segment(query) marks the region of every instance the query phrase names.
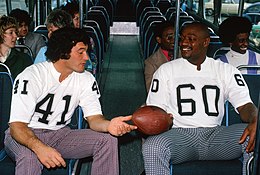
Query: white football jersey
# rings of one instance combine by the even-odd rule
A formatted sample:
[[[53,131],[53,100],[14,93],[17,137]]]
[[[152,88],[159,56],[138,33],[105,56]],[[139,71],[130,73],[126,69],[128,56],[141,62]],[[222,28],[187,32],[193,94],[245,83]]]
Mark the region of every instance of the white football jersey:
[[[43,63],[35,64],[25,69],[22,73],[18,75],[14,83],[13,93],[11,105],[11,113],[9,122],[13,122],[18,121],[28,123],[29,128],[37,128],[55,130],[62,128],[69,123],[76,107],[81,106],[85,117],[92,115],[102,114],[101,107],[99,100],[100,95],[97,82],[96,81],[92,74],[86,71],[83,73],[72,72],[67,78],[61,82],[59,82],[60,73],[55,70],[53,63],[49,62],[41,62]]]
[[[147,105],[153,105],[161,107],[169,113],[172,113],[174,118],[173,123],[173,127],[195,128],[198,127],[213,127],[221,124],[224,113],[224,103],[228,100],[236,108],[249,102],[252,102],[250,97],[248,88],[240,72],[234,67],[228,64],[208,58],[201,64],[201,70],[197,70],[197,66],[190,63],[185,59],[181,58],[164,64],[155,72],[149,93],[146,101]]]

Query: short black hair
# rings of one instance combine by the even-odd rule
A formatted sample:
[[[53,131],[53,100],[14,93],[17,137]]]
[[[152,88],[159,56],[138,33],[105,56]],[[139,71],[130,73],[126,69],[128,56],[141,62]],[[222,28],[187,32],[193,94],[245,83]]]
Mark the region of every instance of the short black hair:
[[[53,32],[48,42],[48,45],[47,50],[45,53],[46,56],[48,61],[54,62],[58,61],[60,59],[69,59],[70,57],[71,50],[78,42],[82,42],[87,45],[89,46],[90,42],[90,40],[85,30],[83,29],[67,27],[63,27],[65,28],[61,28]]]
[[[24,22],[27,26],[30,26],[31,20],[31,18],[28,12],[24,10],[22,10],[18,8],[17,8],[13,10],[12,10],[9,15],[10,16],[15,18],[18,23],[18,25],[19,25]]]
[[[180,30],[180,35],[184,29],[190,26],[192,27],[196,27],[199,29],[198,33],[199,31],[201,35],[205,37],[210,37],[210,33],[208,29],[208,27],[205,23],[198,21],[190,21],[192,22],[187,22],[183,24]]]
[[[173,27],[174,29],[174,24],[171,22],[167,21],[163,21],[159,23],[155,26],[154,35],[155,37],[159,37],[161,38],[163,33],[165,30],[166,29],[170,27]]]
[[[233,16],[228,18],[221,23],[219,27],[219,36],[221,41],[226,44],[233,43],[236,38],[237,35],[241,33],[247,33],[249,34],[252,29],[252,24],[248,18],[244,17]]]

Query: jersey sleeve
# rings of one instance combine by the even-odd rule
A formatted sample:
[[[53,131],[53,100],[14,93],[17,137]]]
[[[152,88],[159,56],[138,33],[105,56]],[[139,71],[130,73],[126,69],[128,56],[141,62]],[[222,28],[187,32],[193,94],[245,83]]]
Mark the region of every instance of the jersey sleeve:
[[[243,77],[243,76],[238,69],[235,68],[230,66],[230,67],[225,75],[225,82],[226,88],[225,86],[226,91],[225,91],[227,98],[228,101],[236,108],[237,108],[247,103],[252,102],[252,100],[251,100],[248,87]]]
[[[18,75],[14,82],[12,98],[11,105],[10,118],[9,123],[12,122],[18,121],[26,123],[29,123],[33,115],[36,103],[36,99],[38,95],[37,95],[40,90],[39,85],[38,87],[39,81],[38,83],[35,77],[35,75],[31,70],[33,69],[25,69],[22,73]]]
[[[81,87],[83,88],[82,92],[84,93],[80,94],[80,101],[79,105],[80,105],[83,111],[84,115],[85,118],[92,115],[96,115],[101,114],[102,116],[102,112],[100,103],[99,99],[100,95],[100,90],[99,92],[98,84],[95,79],[92,75],[88,77],[88,78],[85,85]],[[88,74],[90,74],[89,72]]]
[[[162,66],[154,73],[153,78],[151,84],[151,86],[147,97],[146,104],[148,105],[152,105],[157,106],[167,111],[169,102],[168,100],[169,98],[168,87],[167,89],[164,87],[167,87],[168,80],[166,75],[162,69],[163,66]]]

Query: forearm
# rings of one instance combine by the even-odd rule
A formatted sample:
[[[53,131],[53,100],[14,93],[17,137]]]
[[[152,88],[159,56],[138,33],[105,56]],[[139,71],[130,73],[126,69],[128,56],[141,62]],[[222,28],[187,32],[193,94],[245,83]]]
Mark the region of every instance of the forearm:
[[[26,123],[18,122],[14,122],[10,124],[10,131],[11,135],[16,141],[22,145],[23,145],[35,152],[37,151],[37,148],[42,147],[40,146],[44,145],[33,132],[30,128],[29,129]]]
[[[239,113],[242,120],[242,121],[250,123],[252,123],[256,122],[257,118],[257,110],[256,106],[252,103],[248,103],[238,108]]]
[[[102,115],[94,115],[96,116],[91,116],[87,117],[87,120],[91,129],[99,132],[108,132],[108,130],[107,129],[110,122],[110,121],[105,119]]]

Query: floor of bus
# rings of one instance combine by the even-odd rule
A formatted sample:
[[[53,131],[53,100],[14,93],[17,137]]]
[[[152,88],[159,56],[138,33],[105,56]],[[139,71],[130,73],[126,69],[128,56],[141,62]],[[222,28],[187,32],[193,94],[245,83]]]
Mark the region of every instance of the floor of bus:
[[[143,62],[138,41],[138,35],[110,35],[110,44],[104,58],[103,67],[100,82],[101,102],[104,115],[109,119],[118,116],[123,116],[132,114],[133,112],[145,102],[146,95],[143,71]],[[119,149],[120,171],[120,175],[140,175],[143,171],[143,163],[141,151],[141,138],[135,131],[118,138],[119,142]],[[86,171],[89,171],[88,167],[83,165],[80,174],[87,174]]]

